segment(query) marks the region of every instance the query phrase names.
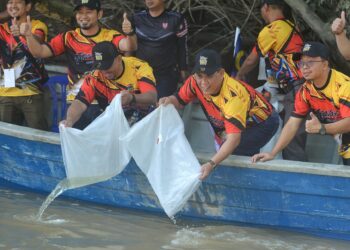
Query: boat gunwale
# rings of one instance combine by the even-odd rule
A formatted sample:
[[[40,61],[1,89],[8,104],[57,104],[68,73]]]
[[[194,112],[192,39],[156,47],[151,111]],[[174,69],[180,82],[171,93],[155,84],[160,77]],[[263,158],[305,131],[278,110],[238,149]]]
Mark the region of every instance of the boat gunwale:
[[[346,178],[350,177],[350,168],[346,166],[342,165],[328,164],[307,162],[303,162],[283,160],[274,160],[267,162],[252,163],[249,157],[232,155],[223,161],[220,165],[230,167],[237,167],[270,171],[290,172],[297,173],[317,175],[328,176],[342,177]],[[58,133],[51,132],[34,129],[28,127],[20,126],[3,122],[0,122],[0,133],[9,136],[32,141],[37,141],[45,143],[60,145],[60,138]],[[202,163],[210,160],[212,153],[195,152],[195,154]]]

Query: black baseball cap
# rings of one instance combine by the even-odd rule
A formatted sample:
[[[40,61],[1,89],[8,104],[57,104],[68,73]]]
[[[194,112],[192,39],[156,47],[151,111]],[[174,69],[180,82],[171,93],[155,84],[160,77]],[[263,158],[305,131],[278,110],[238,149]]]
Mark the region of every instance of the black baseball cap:
[[[94,9],[99,10],[101,9],[101,5],[100,0],[75,0],[74,2],[75,6],[74,11],[78,10],[80,7],[85,6],[90,9]]]
[[[121,54],[119,52],[113,43],[106,41],[98,43],[93,47],[92,53],[94,62],[93,63],[93,69],[105,70],[109,69],[112,65],[116,57]]]
[[[193,73],[204,73],[208,75],[211,75],[221,68],[222,68],[221,58],[220,54],[216,51],[211,49],[204,49],[197,53],[195,59],[195,65],[193,69]]]
[[[327,46],[319,42],[305,42],[301,52],[301,55],[303,55],[311,57],[320,57],[328,61],[330,57],[330,52]]]
[[[265,4],[272,5],[276,5],[283,6],[287,4],[282,0],[261,0],[260,5],[261,3],[261,6]]]

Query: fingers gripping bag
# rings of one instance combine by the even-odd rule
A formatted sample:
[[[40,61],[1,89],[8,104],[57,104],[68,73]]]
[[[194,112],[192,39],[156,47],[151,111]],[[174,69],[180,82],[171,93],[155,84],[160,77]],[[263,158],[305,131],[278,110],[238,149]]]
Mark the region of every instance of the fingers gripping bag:
[[[200,165],[191,148],[184,134],[184,126],[182,120],[173,105],[162,106],[162,105],[133,126],[130,130],[127,135],[121,138],[139,167],[147,177],[163,208],[166,214],[171,218],[179,211],[183,208],[186,202],[199,186],[200,182],[199,178],[200,174]]]

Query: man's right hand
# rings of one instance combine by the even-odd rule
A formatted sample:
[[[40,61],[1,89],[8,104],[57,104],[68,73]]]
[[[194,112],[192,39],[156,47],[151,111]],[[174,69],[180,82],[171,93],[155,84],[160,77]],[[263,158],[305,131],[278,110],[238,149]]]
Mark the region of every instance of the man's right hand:
[[[158,105],[165,105],[165,106],[169,104],[172,104],[171,97],[172,96],[167,96],[169,97],[164,97],[159,99]]]
[[[66,120],[62,120],[59,124],[61,126],[68,127],[72,127],[73,125],[74,124],[70,121]]]
[[[15,37],[20,35],[20,29],[18,24],[17,23],[17,19],[16,17],[12,19],[12,25],[10,26],[10,30],[12,35],[15,36]]]
[[[20,27],[20,34],[24,36],[31,36],[32,34],[32,30],[31,32],[32,28],[31,19],[29,15],[27,17],[27,22],[21,24]]]
[[[345,12],[343,11],[341,12],[341,16],[340,18],[336,18],[333,22],[331,26],[332,32],[336,35],[340,35],[344,30],[346,23]]]
[[[274,155],[271,153],[259,153],[252,156],[251,161],[254,163],[259,162],[257,161],[263,162],[268,161],[274,159]]]

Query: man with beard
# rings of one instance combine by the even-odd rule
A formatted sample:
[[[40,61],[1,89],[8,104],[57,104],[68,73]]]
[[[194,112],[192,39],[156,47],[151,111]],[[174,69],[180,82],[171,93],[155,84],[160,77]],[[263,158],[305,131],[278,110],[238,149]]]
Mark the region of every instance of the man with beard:
[[[27,16],[32,7],[32,0],[7,0],[7,12],[11,18],[8,22],[0,25],[0,62],[1,66],[4,71],[4,78],[0,83],[0,121],[22,125],[24,121],[30,127],[45,130],[48,128],[44,110],[44,97],[40,87],[48,79],[47,74],[41,61],[34,58],[29,52],[26,39],[20,35],[20,24],[29,22],[31,27],[28,31],[32,37],[42,42],[46,41],[47,31],[47,26],[40,21],[36,20],[28,21]]]
[[[157,84],[158,98],[171,95],[176,91],[179,82],[185,79],[187,67],[187,23],[183,16],[178,12],[166,10],[164,0],[145,0],[146,9],[137,13],[133,16],[133,22],[135,26],[138,44],[138,48],[136,52],[136,57],[146,61],[150,64],[153,69]]]
[[[135,50],[137,45],[136,37],[133,33],[132,26],[125,13],[122,28],[126,36],[123,35],[117,31],[101,28],[99,22],[103,15],[103,11],[99,0],[78,0],[74,9],[75,18],[79,27],[74,30],[59,34],[48,43],[41,43],[36,40],[30,32],[30,23],[22,24],[21,29],[21,34],[26,36],[30,50],[35,57],[44,58],[66,54],[68,63],[68,74],[69,84],[67,98],[68,103],[73,101],[80,88],[84,75],[92,70],[92,65],[93,61],[92,50],[96,43],[104,41],[111,41],[121,51],[125,52]],[[75,125],[76,128],[83,129],[97,117],[101,112],[100,108],[96,105],[90,105],[89,109],[85,112],[83,117]]]

